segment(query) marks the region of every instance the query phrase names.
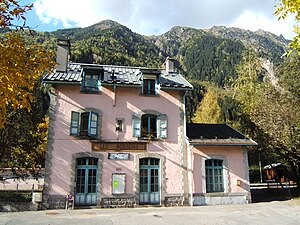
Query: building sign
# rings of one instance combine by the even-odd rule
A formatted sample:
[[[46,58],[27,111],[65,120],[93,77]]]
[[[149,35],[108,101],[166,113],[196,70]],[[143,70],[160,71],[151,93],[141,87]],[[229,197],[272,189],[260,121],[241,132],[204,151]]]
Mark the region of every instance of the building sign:
[[[115,160],[129,160],[130,158],[130,153],[108,153],[108,159]]]
[[[147,142],[92,142],[92,151],[119,151],[117,152],[124,151],[146,151],[147,149]]]

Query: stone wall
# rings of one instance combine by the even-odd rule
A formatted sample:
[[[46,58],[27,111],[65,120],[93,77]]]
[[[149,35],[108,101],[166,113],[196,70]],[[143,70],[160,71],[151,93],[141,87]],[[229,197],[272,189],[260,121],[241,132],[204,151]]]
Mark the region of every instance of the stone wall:
[[[194,206],[199,205],[220,205],[239,204],[247,204],[248,202],[247,197],[247,193],[210,193],[206,194],[194,194],[194,199],[193,204]]]
[[[29,211],[34,211],[39,210],[41,206],[40,203],[26,202],[0,202],[0,212],[12,212]]]

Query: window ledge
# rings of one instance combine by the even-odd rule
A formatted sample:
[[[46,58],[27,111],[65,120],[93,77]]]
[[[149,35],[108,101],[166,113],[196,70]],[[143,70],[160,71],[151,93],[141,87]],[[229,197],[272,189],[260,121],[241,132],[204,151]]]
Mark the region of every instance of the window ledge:
[[[152,94],[140,94],[140,96],[145,97],[160,97],[160,95],[158,94],[150,95]]]
[[[69,135],[77,139],[88,140],[98,140],[98,137],[83,136],[79,135]]]
[[[87,94],[101,94],[101,91],[87,91],[81,90],[80,93]]]
[[[212,192],[210,193],[194,193],[193,196],[197,196],[212,197],[216,197],[225,196],[223,197],[230,196],[244,196],[245,194],[245,192],[237,192],[233,193],[223,192]]]

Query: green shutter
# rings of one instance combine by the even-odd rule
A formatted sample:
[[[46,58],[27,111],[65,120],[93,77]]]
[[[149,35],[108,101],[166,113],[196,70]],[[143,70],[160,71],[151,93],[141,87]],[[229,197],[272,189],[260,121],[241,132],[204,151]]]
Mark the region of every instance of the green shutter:
[[[141,137],[141,118],[135,114],[133,114],[132,119],[132,123],[133,137]]]
[[[89,112],[89,123],[88,132],[88,136],[93,137],[97,137],[98,135],[98,114],[94,112]]]
[[[77,136],[79,133],[79,129],[80,113],[78,112],[72,111],[71,114],[71,118],[70,131],[70,135],[72,135]]]
[[[167,137],[167,115],[165,114],[161,114],[157,116],[157,133],[158,138],[162,138],[166,139]]]

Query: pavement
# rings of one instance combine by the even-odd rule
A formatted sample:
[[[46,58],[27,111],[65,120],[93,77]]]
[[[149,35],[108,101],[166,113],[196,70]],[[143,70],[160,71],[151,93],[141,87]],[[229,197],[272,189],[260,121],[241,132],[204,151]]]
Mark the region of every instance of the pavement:
[[[92,225],[150,225],[154,224],[159,225],[190,225],[229,224],[233,225],[237,224],[241,224],[245,225],[250,224],[281,224],[300,225],[300,199],[286,201],[277,201],[265,203],[256,203],[241,205],[226,205],[183,207],[155,207],[133,208],[107,209],[102,209],[98,208],[90,209],[60,210],[30,211],[26,212],[4,213],[0,213],[0,225],[65,225],[69,224],[74,225],[83,225],[85,224]]]

